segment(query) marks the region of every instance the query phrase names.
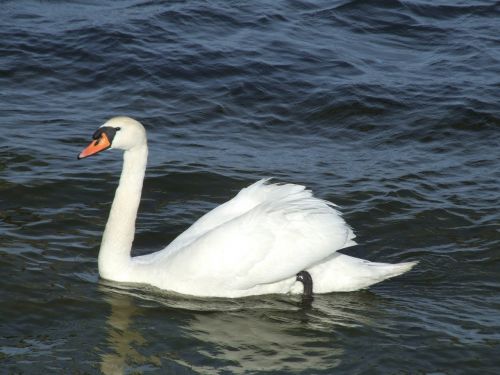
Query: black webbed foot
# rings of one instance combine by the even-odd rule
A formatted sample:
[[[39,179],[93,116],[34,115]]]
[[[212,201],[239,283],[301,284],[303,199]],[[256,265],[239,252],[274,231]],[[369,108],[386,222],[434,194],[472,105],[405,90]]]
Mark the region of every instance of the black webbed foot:
[[[306,271],[302,271],[297,274],[296,279],[298,281],[302,282],[304,287],[303,291],[302,300],[302,304],[305,306],[310,306],[314,298],[313,297],[313,281],[311,275]]]

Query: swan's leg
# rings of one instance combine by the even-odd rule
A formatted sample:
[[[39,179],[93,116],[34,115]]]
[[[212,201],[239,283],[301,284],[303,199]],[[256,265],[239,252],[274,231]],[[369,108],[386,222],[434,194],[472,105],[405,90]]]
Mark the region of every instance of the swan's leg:
[[[313,288],[313,281],[311,275],[306,271],[302,271],[297,274],[296,279],[298,281],[302,282],[304,287],[303,292],[303,297],[312,298]]]

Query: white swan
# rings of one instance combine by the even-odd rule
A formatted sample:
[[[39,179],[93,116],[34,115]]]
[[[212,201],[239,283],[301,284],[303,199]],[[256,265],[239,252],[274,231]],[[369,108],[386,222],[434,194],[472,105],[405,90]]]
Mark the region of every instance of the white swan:
[[[122,282],[144,283],[179,293],[200,296],[237,297],[273,293],[302,293],[307,280],[298,281],[297,273],[304,271],[301,275],[312,278],[314,293],[357,290],[410,270],[417,262],[408,262],[396,264],[375,263],[338,253],[337,250],[355,245],[353,232],[330,203],[316,198],[302,186],[291,184],[272,184],[265,180],[261,180],[243,189],[231,200],[217,207],[203,216],[164,249],[149,255],[130,257],[135,230],[135,222],[140,200],[148,153],[146,131],[138,121],[127,117],[115,117],[104,124],[93,134],[93,142],[78,155],[79,160],[109,148],[124,149],[123,170],[103,236],[98,259],[99,274],[102,278]]]

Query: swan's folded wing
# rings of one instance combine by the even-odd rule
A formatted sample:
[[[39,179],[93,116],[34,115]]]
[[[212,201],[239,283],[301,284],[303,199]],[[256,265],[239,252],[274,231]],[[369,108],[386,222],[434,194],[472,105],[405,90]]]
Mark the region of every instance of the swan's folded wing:
[[[188,245],[210,231],[223,224],[227,223],[244,214],[262,203],[276,201],[290,195],[300,192],[310,195],[310,192],[305,190],[304,186],[289,184],[268,184],[269,179],[262,179],[241,190],[235,197],[205,214],[194,223],[166,247],[165,252],[171,254]]]
[[[293,276],[300,271],[316,264],[337,250],[354,244],[354,234],[330,203],[315,198],[307,191],[302,189],[273,201],[261,203],[247,212],[208,231],[185,247],[168,257],[169,273],[177,273],[179,278],[195,282],[199,285],[203,284],[205,288],[224,289],[248,289],[260,284],[273,283]]]

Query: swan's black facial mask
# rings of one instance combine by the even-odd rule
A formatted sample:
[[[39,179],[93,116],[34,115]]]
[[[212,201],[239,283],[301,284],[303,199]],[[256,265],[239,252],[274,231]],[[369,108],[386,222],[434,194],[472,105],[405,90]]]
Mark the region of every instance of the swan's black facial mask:
[[[85,158],[89,156],[94,155],[111,147],[112,143],[117,131],[121,128],[106,127],[98,128],[91,138],[95,139],[78,155],[78,159]]]
[[[93,140],[98,140],[102,135],[104,132],[107,136],[107,137],[111,144],[116,134],[117,130],[120,130],[120,128],[114,129],[116,128],[110,127],[101,127],[96,130],[92,136]]]

